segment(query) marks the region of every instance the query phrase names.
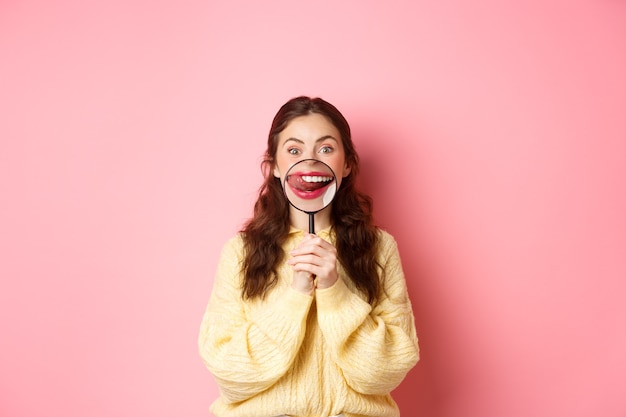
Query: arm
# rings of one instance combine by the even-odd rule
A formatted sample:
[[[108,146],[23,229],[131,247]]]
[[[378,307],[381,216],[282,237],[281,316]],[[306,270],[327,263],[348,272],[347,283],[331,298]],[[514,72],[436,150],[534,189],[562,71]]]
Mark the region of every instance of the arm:
[[[245,304],[241,296],[241,274],[238,266],[242,255],[242,243],[240,238],[233,238],[225,246],[221,255],[211,297],[201,323],[198,343],[201,357],[217,381],[224,399],[231,402],[243,401],[267,389],[286,373],[292,364],[300,347],[304,334],[306,318],[313,297],[288,288],[275,290],[282,292],[275,302],[267,303],[260,301],[249,302],[263,304],[251,317],[246,314]]]
[[[382,266],[383,293],[377,305],[373,307],[348,288],[341,278],[332,287],[316,291],[319,323],[325,338],[331,347],[330,355],[341,369],[348,385],[358,392],[365,394],[382,395],[390,392],[399,385],[407,373],[419,360],[419,351],[411,305],[408,294],[396,243],[390,235],[384,234],[381,241],[382,247],[380,262]]]

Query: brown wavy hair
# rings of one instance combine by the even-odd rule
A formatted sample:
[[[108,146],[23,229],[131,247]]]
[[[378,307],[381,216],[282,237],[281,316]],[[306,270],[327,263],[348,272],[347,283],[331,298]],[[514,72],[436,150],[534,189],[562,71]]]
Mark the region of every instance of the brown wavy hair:
[[[274,177],[273,172],[278,144],[278,136],[294,118],[314,113],[322,114],[335,126],[340,134],[347,164],[350,168],[350,174],[342,180],[341,185],[331,205],[331,226],[336,238],[336,247],[339,261],[357,288],[364,293],[371,305],[378,299],[381,287],[376,260],[379,239],[378,230],[373,222],[371,198],[357,190],[355,183],[359,168],[359,159],[352,141],[349,123],[336,107],[322,99],[300,96],[290,100],[282,106],[274,117],[269,133],[267,147],[262,164],[265,179],[259,191],[252,218],[246,223],[241,231],[244,243],[244,257],[242,265],[243,278],[242,295],[244,299],[262,298],[277,282],[277,267],[286,258],[282,246],[288,235],[290,227],[288,203],[284,195],[279,178]]]

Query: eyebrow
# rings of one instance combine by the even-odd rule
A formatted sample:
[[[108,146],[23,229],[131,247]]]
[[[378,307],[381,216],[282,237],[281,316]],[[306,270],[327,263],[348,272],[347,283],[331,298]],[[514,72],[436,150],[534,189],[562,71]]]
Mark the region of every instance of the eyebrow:
[[[326,135],[319,138],[315,141],[316,144],[325,140],[330,139],[334,140],[337,144],[339,142],[336,138],[331,135]],[[288,142],[292,141],[303,144],[306,143],[302,140],[294,137],[290,137],[284,141],[283,145],[287,144]]]

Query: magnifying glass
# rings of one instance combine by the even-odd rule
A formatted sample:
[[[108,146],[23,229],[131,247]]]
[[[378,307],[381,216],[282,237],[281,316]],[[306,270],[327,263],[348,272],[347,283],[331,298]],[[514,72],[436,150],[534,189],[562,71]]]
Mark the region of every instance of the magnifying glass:
[[[283,190],[288,202],[295,208],[309,215],[309,233],[315,234],[314,221],[315,214],[329,206],[336,194],[337,188],[337,182],[336,177],[333,171],[328,165],[321,161],[314,159],[306,159],[298,162],[291,166],[284,177]]]

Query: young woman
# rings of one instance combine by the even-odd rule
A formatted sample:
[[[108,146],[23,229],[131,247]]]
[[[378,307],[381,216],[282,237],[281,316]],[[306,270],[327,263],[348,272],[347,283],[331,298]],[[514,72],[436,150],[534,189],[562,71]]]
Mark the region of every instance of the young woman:
[[[420,358],[412,311],[397,247],[393,237],[373,224],[371,199],[355,188],[359,164],[347,121],[333,105],[319,98],[297,97],[282,106],[273,120],[263,165],[265,176],[252,216],[241,232],[227,242],[222,251],[210,299],[201,324],[199,339],[200,355],[219,385],[221,395],[210,408],[217,417],[335,417],[396,417],[401,413],[390,395]],[[335,174],[337,192],[330,205],[315,215],[315,234],[309,233],[308,215],[290,205],[282,189],[288,169],[303,159],[323,161]],[[306,173],[301,177],[308,181],[322,180]]]

